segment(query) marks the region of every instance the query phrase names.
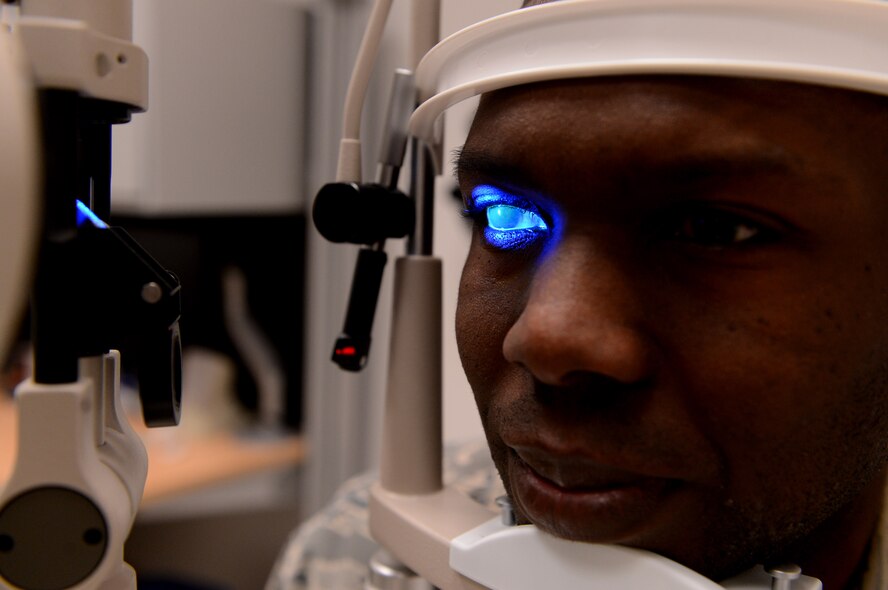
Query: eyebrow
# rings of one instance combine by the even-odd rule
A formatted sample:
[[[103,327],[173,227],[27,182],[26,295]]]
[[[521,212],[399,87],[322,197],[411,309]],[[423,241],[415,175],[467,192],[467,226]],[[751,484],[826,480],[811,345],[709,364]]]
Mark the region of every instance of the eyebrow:
[[[481,149],[474,149],[466,145],[454,150],[453,167],[453,173],[459,183],[467,175],[480,175],[497,179],[509,179],[509,181],[524,185],[531,184],[527,169],[523,166],[506,158],[495,155]]]
[[[677,185],[687,185],[702,184],[709,180],[723,181],[745,177],[799,173],[799,167],[786,151],[776,146],[763,145],[752,148],[706,150],[695,152],[668,154],[662,160],[641,162],[630,172],[623,172],[624,176],[630,175],[636,179],[641,175],[647,180]],[[467,175],[501,179],[524,186],[534,186],[528,170],[505,157],[465,146],[455,151],[454,164],[454,173],[459,182]]]
[[[749,149],[688,153],[671,155],[660,162],[646,164],[642,169],[644,173],[652,175],[656,179],[676,185],[704,183],[708,180],[728,180],[738,178],[799,173],[799,169],[791,157],[783,149],[764,147]]]

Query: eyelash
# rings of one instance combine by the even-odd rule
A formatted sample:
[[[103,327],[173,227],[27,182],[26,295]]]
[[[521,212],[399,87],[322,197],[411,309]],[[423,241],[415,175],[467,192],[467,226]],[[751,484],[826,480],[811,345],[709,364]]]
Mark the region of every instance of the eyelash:
[[[531,246],[549,233],[549,225],[536,207],[521,198],[489,185],[478,185],[473,189],[468,208],[462,214],[474,220],[476,225],[483,228],[484,239],[492,247],[501,250],[519,250]],[[510,222],[521,226],[514,229],[492,227],[491,216],[497,216],[506,223]]]

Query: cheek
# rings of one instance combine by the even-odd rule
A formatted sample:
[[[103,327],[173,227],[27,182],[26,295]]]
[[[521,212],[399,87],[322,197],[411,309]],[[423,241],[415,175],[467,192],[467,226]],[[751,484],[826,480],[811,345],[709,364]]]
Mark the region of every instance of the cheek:
[[[507,363],[503,357],[502,346],[506,334],[520,314],[524,288],[520,280],[499,278],[488,263],[486,256],[474,245],[464,268],[460,284],[456,317],[456,329],[457,345],[464,370],[483,414],[485,403],[507,372]]]
[[[689,321],[680,358],[673,358],[673,367],[685,367],[681,374],[688,400],[708,437],[723,454],[734,493],[751,497],[769,492],[776,505],[784,492],[791,493],[786,481],[806,482],[810,501],[824,501],[835,481],[863,480],[884,464],[888,393],[886,389],[886,337],[881,326],[888,325],[888,315],[871,286],[848,275],[837,284],[801,292],[796,289],[764,293],[745,304],[730,307],[731,313],[716,313],[722,308],[698,305],[696,322]],[[791,497],[785,497],[783,503],[798,502]],[[831,473],[829,482],[822,474]]]

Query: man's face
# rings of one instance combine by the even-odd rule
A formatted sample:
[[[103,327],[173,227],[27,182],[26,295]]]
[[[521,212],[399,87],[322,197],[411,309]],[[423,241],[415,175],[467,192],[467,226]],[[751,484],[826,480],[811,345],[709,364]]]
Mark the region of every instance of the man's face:
[[[484,97],[458,165],[460,185],[476,227],[460,290],[456,329],[461,357],[475,395],[494,459],[521,518],[559,536],[582,541],[618,543],[657,551],[717,579],[768,559],[817,553],[819,538],[837,533],[868,537],[885,467],[888,423],[888,180],[883,119],[875,99],[861,94],[785,83],[686,77],[634,77],[548,83],[500,91]]]

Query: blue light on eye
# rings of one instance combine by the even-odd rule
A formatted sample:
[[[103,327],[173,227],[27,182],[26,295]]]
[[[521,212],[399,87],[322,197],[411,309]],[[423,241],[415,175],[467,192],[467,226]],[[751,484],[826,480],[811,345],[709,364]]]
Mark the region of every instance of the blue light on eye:
[[[511,205],[494,205],[487,208],[487,213],[488,227],[494,230],[501,231],[509,231],[535,229],[536,230],[546,230],[548,228],[542,218],[533,212],[522,208]]]
[[[77,227],[81,227],[85,223],[89,222],[95,227],[101,229],[107,229],[108,225],[104,222],[80,200],[76,201],[77,214],[76,219]]]
[[[490,185],[480,185],[473,189],[471,205],[474,211],[485,217],[484,237],[489,244],[500,249],[515,250],[529,245],[534,242],[548,231],[548,226],[532,205],[526,201]]]

